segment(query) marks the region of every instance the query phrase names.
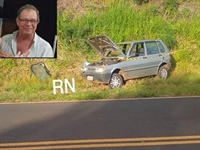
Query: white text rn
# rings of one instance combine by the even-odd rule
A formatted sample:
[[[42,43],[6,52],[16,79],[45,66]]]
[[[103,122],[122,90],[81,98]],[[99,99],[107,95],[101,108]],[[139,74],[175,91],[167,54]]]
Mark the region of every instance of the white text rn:
[[[75,92],[75,82],[74,78],[72,78],[72,82],[71,83],[66,79],[64,79],[64,84],[63,81],[59,79],[55,80],[53,80],[53,93],[56,94],[58,88],[60,91],[60,93],[65,94],[63,93],[68,93],[68,86],[70,88],[72,92]]]

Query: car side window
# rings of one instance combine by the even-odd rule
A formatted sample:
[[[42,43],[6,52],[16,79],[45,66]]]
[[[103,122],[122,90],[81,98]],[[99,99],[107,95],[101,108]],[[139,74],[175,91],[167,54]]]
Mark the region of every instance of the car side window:
[[[129,56],[135,56],[137,49],[136,48],[136,44],[134,44],[131,49],[129,53]]]
[[[160,41],[157,41],[158,46],[161,52],[161,53],[165,53],[165,49],[161,43]]]
[[[144,47],[144,43],[140,43],[139,45],[138,43],[139,56],[144,56],[145,54]]]
[[[159,50],[155,41],[149,41],[151,42],[146,42],[147,54],[148,55],[158,54],[159,52]]]
[[[135,43],[132,48],[129,55],[132,56],[136,57],[139,56],[144,56],[145,55],[144,52],[144,44],[142,43]]]

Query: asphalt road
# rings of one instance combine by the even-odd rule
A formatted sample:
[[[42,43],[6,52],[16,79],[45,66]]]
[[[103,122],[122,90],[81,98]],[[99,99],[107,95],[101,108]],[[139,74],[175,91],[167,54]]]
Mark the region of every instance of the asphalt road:
[[[200,97],[180,97],[178,98],[150,98],[146,99],[112,100],[87,101],[77,102],[60,102],[38,103],[6,104],[0,104],[0,149],[12,148],[13,149],[86,149],[96,150],[100,149],[111,150],[115,149],[126,150],[133,150],[131,149],[143,150],[200,150]]]

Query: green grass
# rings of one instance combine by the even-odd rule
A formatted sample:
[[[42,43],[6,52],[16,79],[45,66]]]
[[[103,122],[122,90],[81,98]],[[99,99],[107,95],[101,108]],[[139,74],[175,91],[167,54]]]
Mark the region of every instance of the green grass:
[[[101,99],[130,98],[146,97],[177,96],[199,96],[200,92],[198,87],[200,87],[200,25],[200,13],[194,13],[189,10],[178,10],[177,5],[165,2],[162,7],[146,2],[137,5],[137,1],[127,0],[124,4],[124,0],[119,0],[107,2],[102,1],[103,5],[97,0],[86,1],[84,15],[78,14],[75,15],[73,11],[67,10],[57,14],[58,52],[58,59],[0,59],[0,102],[13,102],[46,101],[59,101]],[[120,89],[109,89],[108,86],[86,81],[81,77],[80,72],[84,60],[94,61],[99,59],[98,55],[87,45],[85,41],[88,37],[103,34],[108,36],[115,42],[145,39],[162,39],[167,45],[172,53],[172,61],[173,65],[170,73],[170,77],[166,80],[162,80],[156,77],[134,80],[130,80]],[[57,89],[57,94],[53,95],[53,79],[59,79],[63,80],[67,78],[70,82],[72,78],[75,78],[76,92],[74,93],[69,90],[67,94],[62,94]],[[53,76],[45,80],[40,80],[31,73],[30,69],[30,65],[43,60]],[[176,1],[179,5],[185,1]],[[199,1],[196,1],[199,6]]]

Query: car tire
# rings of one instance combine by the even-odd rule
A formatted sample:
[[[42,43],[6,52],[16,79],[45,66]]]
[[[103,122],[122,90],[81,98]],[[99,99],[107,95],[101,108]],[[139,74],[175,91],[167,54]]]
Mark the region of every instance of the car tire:
[[[161,66],[159,69],[158,74],[159,78],[164,79],[168,78],[169,74],[168,68],[165,66]]]
[[[112,74],[109,84],[109,87],[113,89],[115,88],[119,88],[123,85],[124,81],[121,75],[120,75],[116,73]]]

